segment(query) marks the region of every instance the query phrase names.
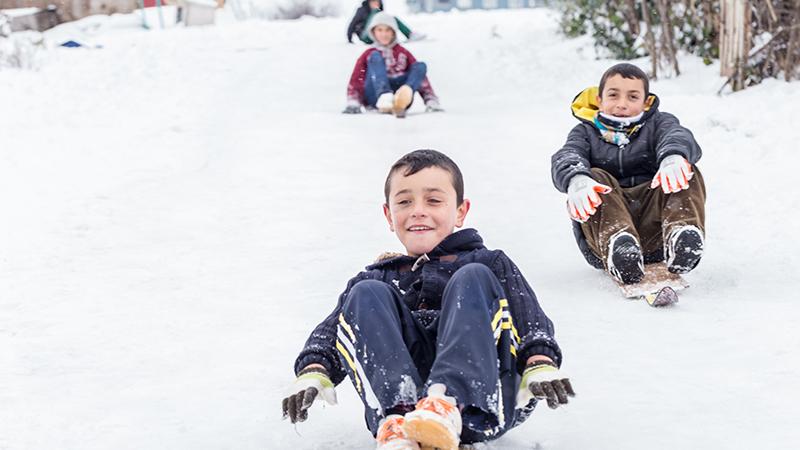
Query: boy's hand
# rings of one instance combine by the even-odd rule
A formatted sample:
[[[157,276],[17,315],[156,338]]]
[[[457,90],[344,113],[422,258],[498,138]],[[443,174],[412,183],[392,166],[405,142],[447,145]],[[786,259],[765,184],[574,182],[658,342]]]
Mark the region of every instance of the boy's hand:
[[[358,114],[362,113],[361,105],[349,104],[348,104],[344,110],[341,112],[344,114]]]
[[[693,178],[693,173],[691,165],[683,156],[677,155],[670,155],[663,159],[661,163],[658,171],[652,181],[650,187],[652,189],[660,186],[665,194],[675,193],[689,188],[689,180]]]
[[[540,400],[546,400],[549,407],[553,409],[568,403],[568,397],[574,397],[575,393],[568,378],[562,373],[559,370],[553,362],[538,360],[540,361],[529,362],[523,374],[521,382],[516,399],[516,405],[520,408],[525,406],[533,398]]]
[[[597,211],[596,207],[603,203],[599,194],[606,194],[611,192],[612,188],[606,185],[600,184],[590,177],[585,175],[576,175],[570,180],[567,192],[568,197],[567,206],[570,217],[574,220],[581,223],[585,222]]]
[[[282,400],[283,419],[289,418],[292,423],[305,421],[308,415],[307,410],[313,404],[316,399],[320,397],[328,403],[332,405],[337,404],[336,392],[333,384],[324,368],[315,365],[307,367],[301,370],[297,378],[291,388],[291,394]]]

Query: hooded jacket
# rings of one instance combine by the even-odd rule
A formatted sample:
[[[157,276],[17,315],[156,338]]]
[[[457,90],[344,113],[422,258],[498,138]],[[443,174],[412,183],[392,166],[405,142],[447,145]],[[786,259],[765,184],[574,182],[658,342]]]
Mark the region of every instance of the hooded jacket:
[[[369,279],[382,281],[394,289],[417,318],[424,323],[431,323],[440,313],[443,292],[451,276],[461,267],[469,263],[481,263],[490,268],[502,285],[507,299],[512,320],[519,337],[517,344],[517,371],[521,373],[529,356],[537,354],[545,355],[551,358],[560,366],[561,362],[561,351],[555,340],[553,324],[541,308],[533,291],[513,262],[501,250],[488,250],[475,229],[464,229],[450,235],[428,254],[429,261],[419,265],[421,259],[400,255],[376,262],[351,279],[333,311],[312,332],[295,363],[296,373],[309,364],[318,363],[325,366],[335,384],[339,383],[347,376],[336,349],[336,340],[338,317],[351,289],[360,281]]]
[[[592,87],[584,90],[575,97],[572,104],[572,114],[581,122],[571,130],[563,147],[552,156],[551,163],[552,182],[559,191],[566,193],[571,178],[576,175],[583,174],[591,177],[590,169],[596,167],[604,170],[614,176],[623,187],[630,187],[646,182],[650,182],[658,170],[661,162],[665,157],[675,154],[683,156],[692,164],[696,164],[702,155],[702,151],[690,131],[681,125],[675,116],[658,110],[659,100],[657,96],[651,93],[646,100],[644,114],[639,122],[643,125],[630,139],[630,143],[621,147],[604,140],[593,120],[599,109],[597,101],[598,87]]]

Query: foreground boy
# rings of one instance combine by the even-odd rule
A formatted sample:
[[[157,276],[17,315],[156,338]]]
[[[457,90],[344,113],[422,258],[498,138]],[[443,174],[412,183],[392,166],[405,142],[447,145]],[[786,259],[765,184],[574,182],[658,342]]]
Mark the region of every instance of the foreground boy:
[[[384,113],[393,113],[398,117],[405,117],[406,110],[411,106],[415,92],[419,92],[425,102],[427,112],[443,111],[427,77],[427,66],[418,60],[406,49],[397,42],[397,25],[394,17],[384,12],[379,12],[373,16],[369,26],[369,33],[375,42],[372,48],[365,51],[358,59],[354,67],[347,89],[347,106],[343,112],[349,114],[361,113],[362,106]]]
[[[567,396],[575,395],[568,379],[557,371],[562,359],[550,319],[541,310],[535,295],[515,265],[501,250],[487,250],[475,229],[452,232],[462,226],[471,204],[463,196],[463,180],[460,170],[450,158],[434,150],[418,150],[404,156],[391,167],[386,181],[384,215],[408,254],[384,257],[349,281],[333,312],[313,331],[295,363],[296,380],[290,396],[283,400],[283,414],[293,422],[306,420],[308,407],[319,397],[331,404],[337,403],[334,388],[347,374],[364,403],[366,424],[377,440],[377,449],[458,448],[459,443],[469,443],[494,439],[527,419],[539,400],[546,400],[551,409],[567,403]]]
[[[552,177],[555,187],[568,195],[567,205],[578,245],[589,263],[598,268],[604,268],[615,278],[626,285],[642,280],[645,263],[665,261],[670,272],[681,274],[694,270],[702,256],[704,243],[705,189],[702,176],[695,165],[701,156],[701,150],[690,131],[682,126],[674,115],[658,111],[659,98],[650,92],[647,75],[636,66],[624,63],[613,66],[603,74],[599,87],[588,88],[576,96],[572,105],[573,115],[581,121],[571,131],[563,148],[552,156]]]

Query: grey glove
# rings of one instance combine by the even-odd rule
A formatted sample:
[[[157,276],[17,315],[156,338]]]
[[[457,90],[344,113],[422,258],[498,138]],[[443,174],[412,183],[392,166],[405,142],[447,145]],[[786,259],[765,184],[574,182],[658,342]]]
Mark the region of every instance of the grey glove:
[[[539,400],[546,400],[548,405],[552,409],[556,409],[561,405],[568,404],[568,397],[574,397],[575,393],[568,378],[552,363],[548,361],[535,361],[527,365],[523,373],[522,378],[517,396],[517,408],[525,407],[532,398]]]
[[[341,112],[344,114],[358,114],[362,113],[362,110],[360,105],[347,105],[345,109]]]
[[[326,370],[320,367],[311,367],[301,370],[291,389],[292,393],[282,400],[283,419],[289,418],[291,423],[295,423],[305,421],[308,415],[307,411],[318,397],[333,405],[337,403],[335,388]]]

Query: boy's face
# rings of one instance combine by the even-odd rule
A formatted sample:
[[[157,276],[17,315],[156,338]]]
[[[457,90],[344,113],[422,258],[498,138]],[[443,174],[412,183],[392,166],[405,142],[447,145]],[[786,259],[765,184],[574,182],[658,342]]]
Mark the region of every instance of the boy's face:
[[[597,100],[600,107],[600,111],[606,114],[621,117],[632,117],[641,113],[644,109],[645,101],[644,84],[642,80],[636,79],[625,78],[617,74],[608,78],[605,83],[603,90]]]
[[[393,29],[386,25],[378,25],[373,28],[373,33],[378,43],[383,46],[387,46],[393,41],[395,37],[395,33]]]
[[[379,9],[380,7],[380,2],[377,0],[370,0],[369,3],[370,8],[374,10]]]
[[[469,200],[464,199],[461,205],[457,205],[457,197],[450,172],[435,166],[421,170],[413,175],[403,176],[404,167],[393,172],[390,180],[389,203],[384,205],[383,209],[391,230],[396,234],[410,256],[419,256],[430,251],[446,237],[452,233],[455,227],[462,226],[470,205]]]

